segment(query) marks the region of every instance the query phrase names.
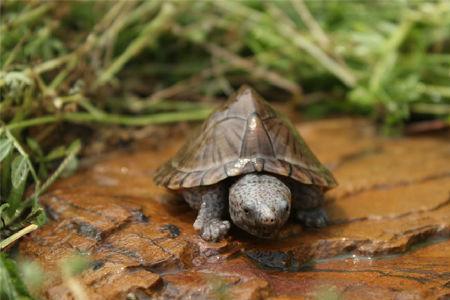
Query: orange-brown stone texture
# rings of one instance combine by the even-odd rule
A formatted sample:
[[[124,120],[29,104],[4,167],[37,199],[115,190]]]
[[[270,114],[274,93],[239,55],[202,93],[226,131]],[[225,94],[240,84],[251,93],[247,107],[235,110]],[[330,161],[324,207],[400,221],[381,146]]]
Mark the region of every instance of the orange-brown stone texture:
[[[334,119],[303,124],[298,127],[305,140],[323,163],[330,167],[340,185],[327,193],[326,207],[332,224],[324,229],[306,230],[293,223],[289,223],[276,241],[259,240],[233,228],[227,240],[217,243],[208,243],[201,240],[191,227],[196,215],[183,201],[152,183],[154,169],[175,152],[181,141],[166,144],[158,149],[141,145],[112,153],[85,163],[83,168],[74,176],[59,181],[41,198],[50,218],[49,223],[23,240],[20,245],[21,255],[38,261],[44,266],[48,275],[41,296],[50,299],[74,299],[68,281],[56,275],[60,259],[80,252],[91,259],[91,266],[75,279],[89,299],[334,299],[450,299],[450,137],[447,131],[432,136],[408,137],[391,139],[378,137],[369,122],[353,119]]]

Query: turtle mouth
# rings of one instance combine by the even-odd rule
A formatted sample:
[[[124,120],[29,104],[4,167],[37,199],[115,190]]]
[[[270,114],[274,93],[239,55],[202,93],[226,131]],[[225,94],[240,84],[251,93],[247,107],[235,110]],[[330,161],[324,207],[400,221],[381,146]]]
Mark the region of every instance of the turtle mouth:
[[[270,226],[266,226],[262,225],[252,224],[237,222],[236,221],[233,223],[248,233],[252,235],[260,238],[267,239],[274,237],[279,231],[281,227],[279,224]]]
[[[259,238],[268,239],[272,238],[277,235],[281,227],[282,226],[276,226],[264,227],[260,226],[262,227],[257,227],[249,228],[245,231],[247,231],[253,235],[259,237]]]
[[[274,231],[264,231],[260,233],[259,237],[264,238],[271,238],[275,236],[278,232],[278,230]]]

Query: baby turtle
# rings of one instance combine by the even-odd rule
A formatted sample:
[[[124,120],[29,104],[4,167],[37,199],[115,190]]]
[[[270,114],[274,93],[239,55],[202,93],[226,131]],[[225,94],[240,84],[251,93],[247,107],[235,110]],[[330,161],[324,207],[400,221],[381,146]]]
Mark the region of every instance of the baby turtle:
[[[179,191],[190,206],[199,212],[193,226],[205,241],[217,241],[224,237],[230,228],[230,224],[227,220],[227,209],[234,224],[252,234],[262,238],[273,238],[289,217],[292,209],[296,219],[309,227],[324,227],[327,222],[327,214],[321,207],[324,201],[323,192],[337,184],[333,175],[318,161],[289,120],[277,112],[250,87],[244,85],[207,119],[199,130],[178,152],[174,157],[159,168],[154,178],[155,182],[172,190]]]

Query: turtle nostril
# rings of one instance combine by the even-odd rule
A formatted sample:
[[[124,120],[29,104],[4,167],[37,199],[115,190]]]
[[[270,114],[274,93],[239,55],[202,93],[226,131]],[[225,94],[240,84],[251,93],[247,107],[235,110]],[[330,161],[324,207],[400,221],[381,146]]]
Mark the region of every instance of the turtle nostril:
[[[264,223],[268,225],[274,224],[275,223],[275,219],[274,218],[270,218],[270,219],[268,218],[266,219],[264,219]]]

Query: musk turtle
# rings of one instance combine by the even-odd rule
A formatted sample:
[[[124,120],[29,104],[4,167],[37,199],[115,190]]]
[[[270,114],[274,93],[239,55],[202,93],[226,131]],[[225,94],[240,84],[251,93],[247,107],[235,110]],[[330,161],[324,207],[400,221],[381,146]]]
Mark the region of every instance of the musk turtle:
[[[231,225],[226,219],[229,215],[234,224],[257,237],[266,238],[274,237],[289,217],[292,210],[296,219],[309,227],[324,227],[327,222],[326,212],[321,208],[324,200],[323,192],[336,185],[336,181],[328,169],[322,165],[308,147],[293,125],[284,116],[277,112],[250,87],[244,85],[220,107],[209,116],[200,129],[177,153],[174,157],[161,166],[157,171],[154,178],[155,182],[172,190],[179,191],[190,206],[199,211],[194,226],[204,240],[216,241],[225,236]]]

